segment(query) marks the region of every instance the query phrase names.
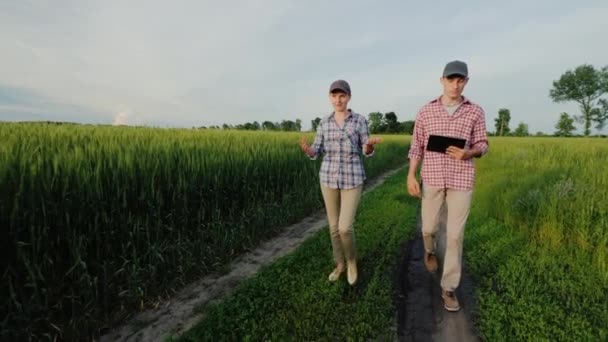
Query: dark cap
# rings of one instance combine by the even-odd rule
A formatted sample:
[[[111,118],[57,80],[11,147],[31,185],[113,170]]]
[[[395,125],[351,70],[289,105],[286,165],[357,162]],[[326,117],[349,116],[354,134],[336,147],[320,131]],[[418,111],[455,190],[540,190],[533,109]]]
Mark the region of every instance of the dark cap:
[[[446,65],[443,72],[443,77],[447,77],[455,75],[459,75],[464,77],[468,77],[468,68],[466,63],[458,60],[457,60],[447,63]]]
[[[351,93],[351,90],[349,85],[346,81],[342,80],[335,80],[331,85],[329,91],[330,93],[339,90],[349,95],[350,97]]]

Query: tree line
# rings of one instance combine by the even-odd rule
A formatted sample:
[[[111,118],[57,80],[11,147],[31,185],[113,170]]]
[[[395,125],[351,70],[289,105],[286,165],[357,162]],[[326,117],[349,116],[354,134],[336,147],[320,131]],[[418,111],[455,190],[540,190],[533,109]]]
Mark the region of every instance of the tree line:
[[[395,133],[412,134],[414,127],[414,120],[399,122],[397,116],[394,112],[389,112],[385,114],[378,112],[373,112],[368,115],[368,123],[371,134],[388,134]],[[231,125],[226,123],[220,126],[202,126],[198,129],[222,129],[251,130],[255,131],[259,130],[270,131],[301,131],[302,127],[302,122],[299,118],[294,121],[286,120],[279,122],[264,121],[261,124],[257,121],[244,123],[244,124]],[[315,132],[321,121],[321,117],[317,117],[311,121],[311,131]]]
[[[549,93],[550,98],[557,103],[573,101],[580,105],[580,115],[571,115],[565,112],[561,113],[555,125],[556,130],[552,135],[559,136],[573,136],[576,129],[575,123],[582,125],[585,137],[590,135],[592,126],[600,133],[603,129],[608,119],[608,100],[602,97],[608,93],[608,66],[598,69],[588,64],[583,64],[572,70],[568,70],[557,80],[553,82],[553,87]],[[371,134],[413,134],[415,124],[414,120],[399,121],[395,112],[373,112],[368,114],[369,129]],[[265,121],[261,123],[257,122],[234,125],[225,124],[221,126],[199,127],[203,128],[250,130],[284,131],[301,131],[301,119],[296,119],[295,121],[285,120],[278,122]],[[509,108],[501,108],[495,121],[495,131],[487,133],[497,136],[530,136],[527,123],[521,122],[512,130],[510,126],[511,114]],[[315,132],[322,118],[316,117],[311,123],[311,130]],[[546,135],[540,131],[535,135]]]

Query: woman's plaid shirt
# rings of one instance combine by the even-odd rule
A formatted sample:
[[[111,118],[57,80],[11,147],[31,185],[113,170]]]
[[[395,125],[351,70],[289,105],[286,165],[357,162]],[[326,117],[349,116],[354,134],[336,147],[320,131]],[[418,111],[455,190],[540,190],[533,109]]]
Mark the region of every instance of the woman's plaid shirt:
[[[319,154],[324,154],[319,174],[321,184],[327,187],[335,189],[353,189],[363,184],[366,178],[364,167],[361,157],[363,145],[368,143],[369,137],[368,123],[365,117],[349,110],[342,128],[340,128],[334,118],[334,113],[323,118],[318,126],[314,142],[312,148],[314,155],[311,159],[315,159]],[[372,156],[374,152],[371,152],[367,157]]]

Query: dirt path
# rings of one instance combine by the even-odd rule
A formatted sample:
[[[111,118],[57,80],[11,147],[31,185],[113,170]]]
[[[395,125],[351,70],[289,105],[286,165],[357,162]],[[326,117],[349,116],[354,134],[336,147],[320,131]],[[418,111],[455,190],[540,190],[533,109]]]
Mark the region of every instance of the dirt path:
[[[475,301],[472,282],[464,265],[460,285],[456,292],[462,309],[457,312],[448,312],[444,309],[441,294],[440,282],[442,271],[441,266],[435,274],[431,274],[426,271],[423,262],[424,249],[421,234],[419,218],[416,238],[407,242],[400,260],[396,283],[396,293],[395,298],[397,309],[396,317],[398,337],[400,341],[480,341],[472,323],[474,316]],[[445,250],[445,213],[441,220],[437,243],[437,255],[441,264]]]
[[[255,274],[261,266],[268,264],[293,250],[309,237],[327,225],[325,211],[320,211],[287,228],[275,238],[263,243],[253,251],[244,255],[233,262],[227,274],[212,274],[188,286],[168,302],[161,304],[158,309],[144,311],[135,317],[131,321],[101,337],[101,341],[162,341],[168,336],[181,334],[192,327],[200,318],[196,310],[222,298],[231,293],[241,281]],[[371,191],[402,168],[403,167],[387,172],[366,183],[365,192]]]

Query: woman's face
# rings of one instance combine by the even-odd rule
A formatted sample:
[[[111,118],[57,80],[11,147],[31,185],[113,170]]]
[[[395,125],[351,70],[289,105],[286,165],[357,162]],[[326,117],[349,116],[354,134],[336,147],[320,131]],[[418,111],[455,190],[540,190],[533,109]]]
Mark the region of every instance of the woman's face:
[[[336,112],[344,112],[346,111],[348,107],[348,103],[350,100],[350,96],[342,92],[335,92],[329,94],[330,102],[331,102],[333,107]]]

